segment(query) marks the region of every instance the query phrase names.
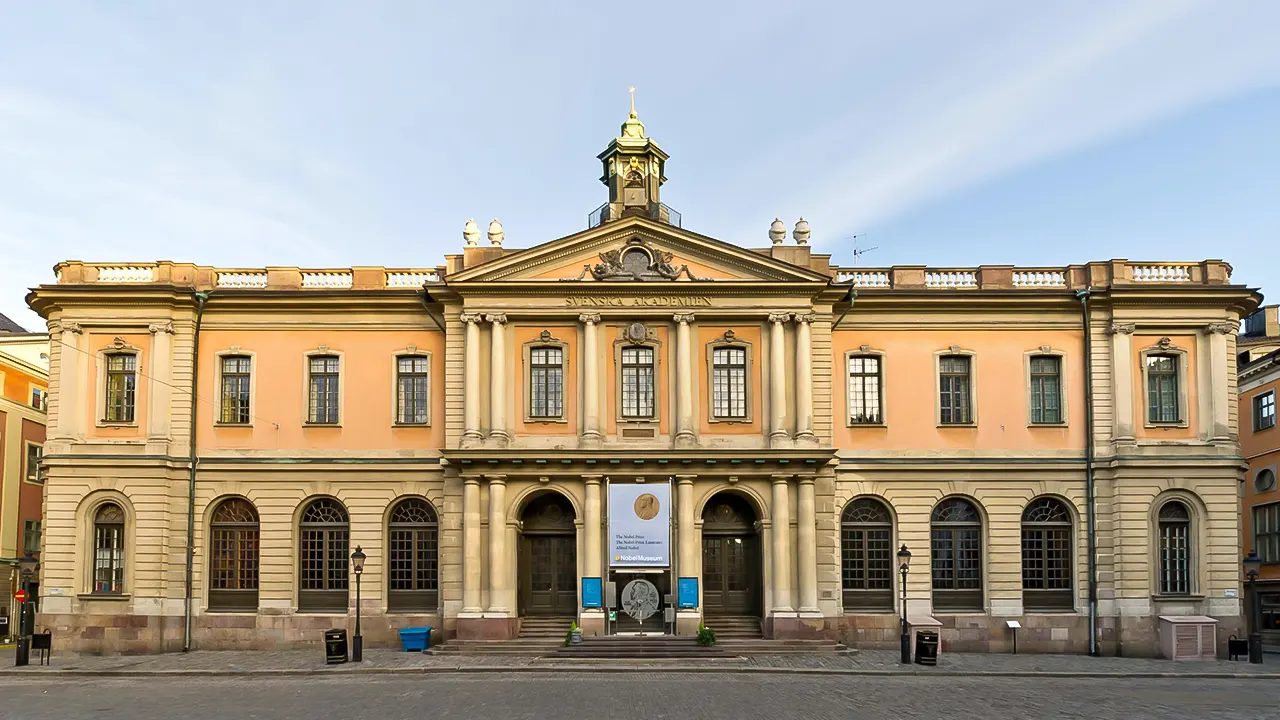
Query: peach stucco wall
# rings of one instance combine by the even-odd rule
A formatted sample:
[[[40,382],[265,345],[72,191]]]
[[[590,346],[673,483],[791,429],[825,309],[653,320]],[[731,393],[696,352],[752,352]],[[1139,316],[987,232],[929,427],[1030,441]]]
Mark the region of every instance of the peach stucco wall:
[[[695,413],[699,417],[700,433],[707,435],[739,435],[758,434],[762,432],[761,403],[762,384],[761,379],[761,352],[762,348],[761,329],[758,325],[699,325],[697,332],[694,374],[696,387],[700,389],[695,395]],[[709,421],[711,394],[708,369],[710,360],[708,350],[709,343],[721,340],[727,330],[733,330],[737,340],[747,344],[749,352],[749,386],[748,399],[751,422],[732,422],[720,421],[713,423]]]
[[[577,325],[560,323],[559,324],[519,325],[513,328],[513,344],[516,361],[516,373],[510,384],[514,391],[514,425],[518,434],[525,435],[558,435],[577,436],[579,429],[578,402],[579,394],[578,372],[579,354]],[[563,391],[564,421],[524,422],[529,409],[528,390],[529,369],[527,363],[526,344],[537,343],[543,330],[550,331],[554,341],[564,343],[564,386]],[[602,362],[599,367],[610,367]]]
[[[1135,334],[1131,344],[1134,352],[1133,363],[1135,437],[1139,439],[1175,439],[1184,440],[1197,439],[1199,432],[1199,411],[1197,399],[1198,371],[1196,352],[1196,337],[1192,335],[1168,336],[1171,347],[1186,351],[1186,376],[1178,378],[1186,397],[1188,415],[1185,426],[1169,426],[1147,427],[1147,398],[1144,379],[1145,369],[1141,353],[1154,347],[1163,336]]]
[[[619,335],[622,329],[626,327],[626,323],[604,323],[600,334],[599,349],[602,354],[600,367],[605,370],[607,381],[607,395],[605,404],[608,434],[614,435],[618,433],[619,397],[619,371],[615,361]],[[671,394],[669,381],[674,353],[671,337],[666,327],[656,327],[655,332],[659,345],[655,350],[657,385],[655,398],[657,403],[656,410],[659,416],[658,430],[659,434],[669,433],[673,399]]]
[[[148,372],[151,361],[151,337],[149,333],[119,335],[126,347],[139,351],[137,370],[134,423],[127,425],[113,425],[99,426],[106,409],[93,395],[93,402],[87,397],[82,409],[86,416],[87,436],[95,438],[142,438],[146,436],[147,417],[150,406],[150,388],[148,380]],[[109,333],[93,333],[89,339],[89,380],[86,387],[95,389],[95,393],[101,394],[105,386],[106,365],[100,353],[113,347],[117,335]]]
[[[423,330],[401,331],[383,330],[334,332],[322,330],[205,330],[200,337],[200,393],[211,401],[198,403],[197,417],[200,446],[233,449],[343,449],[360,450],[441,448],[444,441],[444,334]],[[412,346],[431,355],[431,411],[429,427],[395,427],[395,356]],[[250,427],[213,425],[219,392],[218,353],[234,349],[253,356],[253,416]],[[342,375],[340,381],[341,427],[307,427],[307,353],[315,351],[325,344],[328,352],[342,356]]]
[[[977,449],[1034,451],[1085,447],[1083,338],[1079,331],[1037,330],[955,330],[865,330],[837,331],[833,337],[834,442],[837,447],[864,450]],[[954,345],[974,353],[976,427],[939,427],[937,423],[937,389],[935,354]],[[1045,345],[1062,353],[1067,426],[1030,427],[1024,355]],[[866,344],[874,351],[883,352],[884,426],[848,428],[846,353]]]
[[[47,383],[44,379],[35,377],[12,366],[5,366],[0,371],[0,375],[3,379],[3,386],[0,390],[0,395],[7,399],[26,405],[30,405],[31,397],[30,389],[33,385],[42,389],[47,389]]]

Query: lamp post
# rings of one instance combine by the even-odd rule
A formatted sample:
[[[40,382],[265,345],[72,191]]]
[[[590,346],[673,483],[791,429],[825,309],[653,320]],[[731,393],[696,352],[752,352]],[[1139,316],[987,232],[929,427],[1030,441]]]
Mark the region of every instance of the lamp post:
[[[1254,549],[1243,560],[1245,574],[1248,580],[1249,590],[1249,633],[1248,637],[1249,647],[1249,662],[1254,665],[1263,663],[1262,650],[1262,644],[1258,620],[1256,615],[1258,603],[1256,588],[1256,580],[1260,572],[1261,560]]]
[[[907,578],[911,557],[911,553],[904,543],[897,554],[901,579],[902,602],[901,607],[901,664],[910,664],[911,660],[910,649],[910,641],[906,610],[907,600]]]
[[[362,640],[360,620],[360,583],[365,561],[367,556],[362,551],[361,547],[357,546],[351,557],[352,565],[356,581],[355,629],[352,641],[352,662],[362,662]]]
[[[24,594],[23,599],[19,606],[19,611],[17,637],[17,646],[15,652],[15,666],[26,666],[29,661],[30,644],[31,640],[30,636],[34,628],[34,622],[28,619],[30,614],[29,598],[31,579],[39,562],[30,552],[26,552],[18,561],[20,581],[20,587]]]

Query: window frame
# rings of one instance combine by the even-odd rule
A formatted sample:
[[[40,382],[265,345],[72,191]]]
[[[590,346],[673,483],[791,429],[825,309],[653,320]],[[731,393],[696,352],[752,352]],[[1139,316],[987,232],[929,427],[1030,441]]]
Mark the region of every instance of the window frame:
[[[419,350],[416,346],[410,346],[392,353],[392,393],[391,406],[393,427],[412,428],[431,428],[433,418],[432,407],[434,396],[432,383],[434,376],[434,360],[432,352]],[[425,420],[421,422],[405,422],[400,403],[401,399],[400,388],[402,376],[400,365],[401,359],[426,359],[427,368],[424,373],[412,372],[407,375],[411,377],[425,377],[426,391],[425,403],[426,409]]]
[[[259,606],[261,587],[261,518],[255,504],[244,496],[222,496],[211,504],[208,520],[207,604],[206,611],[213,613],[257,613]],[[233,534],[229,539],[234,549],[228,563],[228,569],[232,570],[236,578],[235,587],[215,587],[218,569],[214,566],[224,555],[215,547],[220,532]],[[253,514],[253,522],[235,521],[219,521],[216,516],[224,506],[235,501],[246,504]],[[245,575],[243,548],[248,543],[252,544],[253,588],[241,586]]]
[[[304,353],[303,366],[303,428],[342,428],[343,408],[345,396],[345,353],[322,346],[318,349]],[[336,417],[335,421],[317,422],[311,421],[312,414],[311,400],[312,374],[312,360],[323,357],[332,357],[338,360],[337,381]]]
[[[709,424],[752,424],[755,418],[754,407],[755,400],[754,385],[754,353],[756,349],[754,344],[735,335],[730,329],[723,335],[709,342],[704,345],[706,371],[706,419]],[[745,414],[741,416],[718,416],[715,411],[715,374],[716,366],[714,360],[715,351],[723,349],[741,349],[744,353],[743,377],[744,381],[743,393]]]
[[[141,349],[125,343],[118,342],[98,350],[96,356],[99,361],[100,375],[96,384],[97,406],[96,420],[95,424],[99,427],[138,427],[141,413],[141,405],[143,386],[142,379],[143,355]],[[133,399],[130,416],[128,420],[108,419],[110,405],[110,381],[113,373],[109,370],[111,357],[134,356],[133,381]],[[120,374],[125,371],[115,371]]]
[[[1141,409],[1145,428],[1185,428],[1190,426],[1189,386],[1192,380],[1189,370],[1189,352],[1184,348],[1176,346],[1162,338],[1160,342],[1143,349],[1139,354],[1139,370],[1142,382]],[[1150,412],[1150,376],[1147,363],[1150,356],[1168,356],[1174,359],[1176,390],[1178,409],[1178,419],[1174,421],[1153,421]]]
[[[130,514],[126,505],[116,498],[107,498],[91,507],[88,516],[90,532],[88,577],[89,585],[89,595],[97,597],[118,598],[126,595],[130,580],[128,559]],[[113,588],[109,590],[99,590],[99,550],[114,550],[105,568],[112,577]],[[116,547],[100,547],[100,529],[115,528]],[[99,520],[99,516],[109,506],[114,506],[120,511],[121,517],[120,522],[107,522]]]
[[[894,548],[896,541],[896,521],[891,505],[881,497],[866,495],[852,498],[842,507],[839,519],[839,560],[842,610],[846,615],[851,612],[864,613],[895,612],[898,592],[897,561]],[[869,543],[873,540],[867,536],[872,532],[887,532],[888,574],[888,588],[870,588],[871,559]],[[861,532],[860,546],[862,553],[862,587],[854,587],[846,582],[845,567],[850,564],[846,546],[846,532]],[[864,521],[848,519],[849,514],[860,501],[878,504],[887,517],[887,521]]]
[[[294,546],[296,568],[295,577],[297,597],[297,612],[301,614],[347,614],[351,599],[350,590],[351,514],[345,503],[333,496],[312,496],[301,502],[296,522],[297,534]],[[304,545],[309,531],[322,533],[322,588],[307,588],[303,574],[306,569],[304,558]],[[309,509],[319,502],[331,502],[341,509],[344,518],[343,522],[307,522],[305,518]],[[341,588],[332,587],[335,561],[343,567]],[[335,553],[334,533],[341,533],[342,551]],[[342,594],[342,602],[338,602],[338,594]]]
[[[1253,432],[1256,433],[1276,427],[1276,390],[1269,390],[1254,395],[1251,402],[1252,412]],[[1265,420],[1264,413],[1268,406],[1270,410],[1269,424],[1263,424]]]
[[[237,346],[215,353],[216,371],[216,384],[214,390],[217,401],[214,425],[218,427],[253,427],[256,399],[257,360],[255,352],[242,350]],[[244,422],[235,421],[229,422],[223,420],[225,410],[223,393],[225,372],[224,361],[232,357],[249,359],[248,386],[248,398],[246,410],[249,418]]]
[[[1043,428],[1066,427],[1069,423],[1068,407],[1067,364],[1067,352],[1043,344],[1038,349],[1025,351],[1023,355],[1024,376],[1026,387],[1027,428]],[[1033,371],[1034,361],[1041,358],[1055,358],[1058,364],[1057,381],[1058,386],[1059,420],[1055,422],[1037,422],[1034,418],[1035,375]]]
[[[1252,537],[1252,547],[1265,565],[1280,564],[1280,501],[1266,502],[1251,506],[1250,525]],[[1267,539],[1269,547],[1274,550],[1269,559],[1258,530],[1260,511],[1270,513],[1275,516],[1268,525]]]
[[[30,441],[24,441],[24,449],[22,461],[23,465],[22,477],[24,482],[36,485],[44,485],[45,481],[39,467],[43,456],[43,443],[39,443]],[[36,458],[34,480],[31,465],[31,454],[33,449],[37,451]]]
[[[987,550],[986,542],[987,522],[980,504],[970,496],[952,495],[940,499],[930,512],[929,528],[930,536],[929,545],[931,601],[934,614],[965,614],[986,612]],[[937,530],[951,530],[951,561],[958,559],[955,531],[976,529],[977,533],[978,555],[977,589],[939,588],[934,548]],[[957,500],[968,503],[977,515],[977,522],[967,522],[938,521],[935,516],[944,504]],[[952,572],[954,585],[960,574],[953,565]],[[976,594],[977,603],[960,601],[974,599]],[[939,599],[953,601],[949,603],[939,603]]]
[[[844,352],[844,366],[843,364],[845,399],[844,408],[846,427],[855,428],[878,427],[886,427],[887,421],[888,405],[885,401],[887,378],[887,371],[885,359],[885,352],[873,349],[868,345],[863,345],[858,349]],[[871,359],[877,360],[879,419],[875,422],[854,422],[850,410],[850,406],[852,399],[852,374],[850,370],[851,361],[856,358]],[[865,377],[867,373],[863,373],[859,376]]]
[[[1153,595],[1163,598],[1185,598],[1197,596],[1199,574],[1197,570],[1199,540],[1198,535],[1197,510],[1194,503],[1180,495],[1173,495],[1161,499],[1154,504],[1153,511],[1155,536],[1153,540],[1155,581],[1153,585]],[[1186,588],[1185,592],[1166,589],[1165,579],[1166,571],[1165,525],[1185,528],[1185,560]],[[1187,520],[1165,520],[1161,518],[1162,511],[1170,504],[1179,504],[1187,511]]]
[[[522,357],[523,367],[522,372],[524,395],[522,412],[526,424],[550,423],[563,424],[568,422],[568,412],[570,396],[569,391],[571,381],[570,364],[570,351],[568,343],[552,335],[547,329],[541,336],[522,344]],[[559,349],[561,356],[561,394],[560,413],[556,415],[533,415],[533,351],[540,349]]]
[[[23,553],[29,553],[36,556],[39,556],[41,549],[43,523],[42,519],[35,520],[27,519],[23,523],[23,540],[21,549]],[[29,541],[33,525],[34,526],[36,541],[33,547]]]
[[[1026,504],[1020,517],[1020,543],[1023,613],[1074,613],[1076,608],[1076,516],[1072,504],[1063,498],[1052,495],[1041,495],[1033,498]],[[1066,558],[1064,564],[1058,569],[1064,570],[1066,587],[1047,587],[1053,582],[1049,543],[1055,539],[1065,542]],[[1066,520],[1029,520],[1027,515],[1037,503],[1055,502],[1065,516]],[[1039,534],[1040,554],[1037,559],[1042,563],[1038,573],[1028,577],[1028,534]],[[1044,583],[1045,587],[1028,587],[1028,580]],[[1052,538],[1053,533],[1061,534],[1060,538]]]
[[[47,413],[48,409],[48,400],[49,392],[47,386],[34,383],[29,383],[28,388],[28,393],[33,402],[38,392],[41,400],[41,405],[35,405],[34,402],[28,404],[33,409]]]
[[[625,336],[629,324],[623,324],[617,329],[618,337],[613,343],[614,367],[613,373],[614,383],[613,395],[615,420],[619,425],[657,427],[661,422],[664,409],[663,384],[663,355],[664,345],[654,328],[646,326],[647,338],[639,342],[634,342]],[[623,415],[624,390],[623,385],[624,373],[622,363],[623,350],[631,348],[649,348],[653,354],[654,381],[653,386],[653,415],[648,417]]]
[[[387,542],[386,593],[388,613],[431,614],[440,612],[442,596],[441,585],[440,514],[434,503],[421,495],[397,497],[388,507],[386,535]],[[434,572],[428,574],[433,588],[393,589],[395,563],[401,560],[399,555],[402,551],[396,549],[396,533],[410,533],[410,547],[409,552],[410,572],[416,576],[422,556],[419,544],[424,534],[429,535],[434,547]],[[426,522],[395,522],[396,512],[404,503],[421,502],[428,508],[434,519]],[[418,577],[410,581],[416,584]]]
[[[935,413],[935,423],[938,428],[976,428],[978,423],[978,409],[977,394],[978,380],[977,353],[957,346],[934,352],[934,373],[935,387],[933,401]],[[968,419],[964,422],[944,422],[942,403],[942,363],[945,358],[962,357],[967,359],[968,369]]]

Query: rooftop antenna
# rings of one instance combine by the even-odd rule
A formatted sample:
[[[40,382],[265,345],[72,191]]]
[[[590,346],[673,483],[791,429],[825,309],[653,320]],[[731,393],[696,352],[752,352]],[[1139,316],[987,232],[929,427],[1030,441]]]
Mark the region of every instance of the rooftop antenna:
[[[852,253],[853,257],[853,265],[857,266],[859,257],[878,249],[878,246],[875,246],[867,248],[858,248],[858,239],[865,236],[865,232],[864,234],[856,234],[845,239],[853,241],[853,249]]]

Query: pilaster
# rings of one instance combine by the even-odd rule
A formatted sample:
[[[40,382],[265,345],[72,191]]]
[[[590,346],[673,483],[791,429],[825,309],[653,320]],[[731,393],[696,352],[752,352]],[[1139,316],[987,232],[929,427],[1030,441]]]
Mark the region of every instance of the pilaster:
[[[482,611],[481,600],[481,582],[482,578],[481,559],[481,525],[479,477],[468,476],[464,479],[463,506],[463,546],[463,614],[478,617]]]
[[[770,407],[769,444],[771,448],[783,448],[790,445],[790,437],[785,427],[785,408],[786,402],[785,383],[785,346],[784,323],[789,321],[790,315],[786,313],[773,313],[768,316],[768,320],[771,325],[770,332],[769,382],[770,388]]]
[[[770,580],[773,590],[773,615],[794,613],[791,576],[789,490],[788,485],[791,475],[780,474],[772,476],[772,576]]]
[[[1113,324],[1107,329],[1112,339],[1112,372],[1114,412],[1113,431],[1113,442],[1119,444],[1132,444],[1136,442],[1134,416],[1132,335],[1137,328],[1134,324]]]
[[[814,431],[812,346],[811,337],[811,324],[817,317],[813,314],[794,314],[796,325],[796,360],[795,364],[796,384],[795,390],[796,408],[796,444],[810,446],[818,446],[818,441]]]
[[[173,365],[172,350],[172,338],[175,332],[172,322],[152,324],[148,328],[153,338],[149,362],[149,372],[148,387],[151,406],[147,414],[147,438],[149,442],[167,443],[170,435],[171,417],[171,369]]]
[[[57,370],[57,414],[53,435],[59,439],[78,440],[83,438],[83,421],[84,405],[87,401],[82,391],[81,380],[84,374],[84,353],[79,343],[84,332],[78,323],[62,322],[58,331],[62,344],[59,354],[59,366]]]
[[[513,604],[510,597],[509,578],[511,574],[508,567],[509,560],[506,545],[506,475],[485,475],[489,492],[489,606],[486,615],[505,617],[511,612]]]
[[[493,446],[504,447],[509,443],[510,437],[506,422],[506,388],[508,377],[508,365],[505,347],[505,335],[507,318],[505,314],[489,314],[484,317],[492,326],[490,347],[491,351],[490,374],[490,418],[489,441]]]
[[[464,427],[461,443],[463,447],[474,446],[483,440],[483,435],[480,430],[480,339],[479,324],[481,316],[475,313],[462,313],[458,319],[466,325],[465,334]]]
[[[599,369],[598,328],[601,318],[600,314],[584,313],[577,318],[584,326],[582,362],[583,368],[583,430],[581,443],[584,448],[595,448],[600,446],[602,438],[599,406],[600,380]]]
[[[677,406],[675,444],[677,448],[688,448],[696,445],[696,436],[693,429],[693,386],[690,329],[690,325],[694,319],[694,315],[690,313],[674,314],[673,319],[677,324],[677,341],[676,345],[677,361],[676,383],[677,387]]]
[[[798,481],[797,534],[798,545],[797,554],[799,585],[799,612],[803,615],[821,615],[818,603],[816,512],[815,489],[815,478],[811,476],[801,476]]]
[[[1233,323],[1211,323],[1204,329],[1208,335],[1211,360],[1210,369],[1210,392],[1211,396],[1212,432],[1211,441],[1217,443],[1228,443],[1232,442],[1230,422],[1230,389],[1228,383],[1228,335],[1236,333],[1236,328]]]

